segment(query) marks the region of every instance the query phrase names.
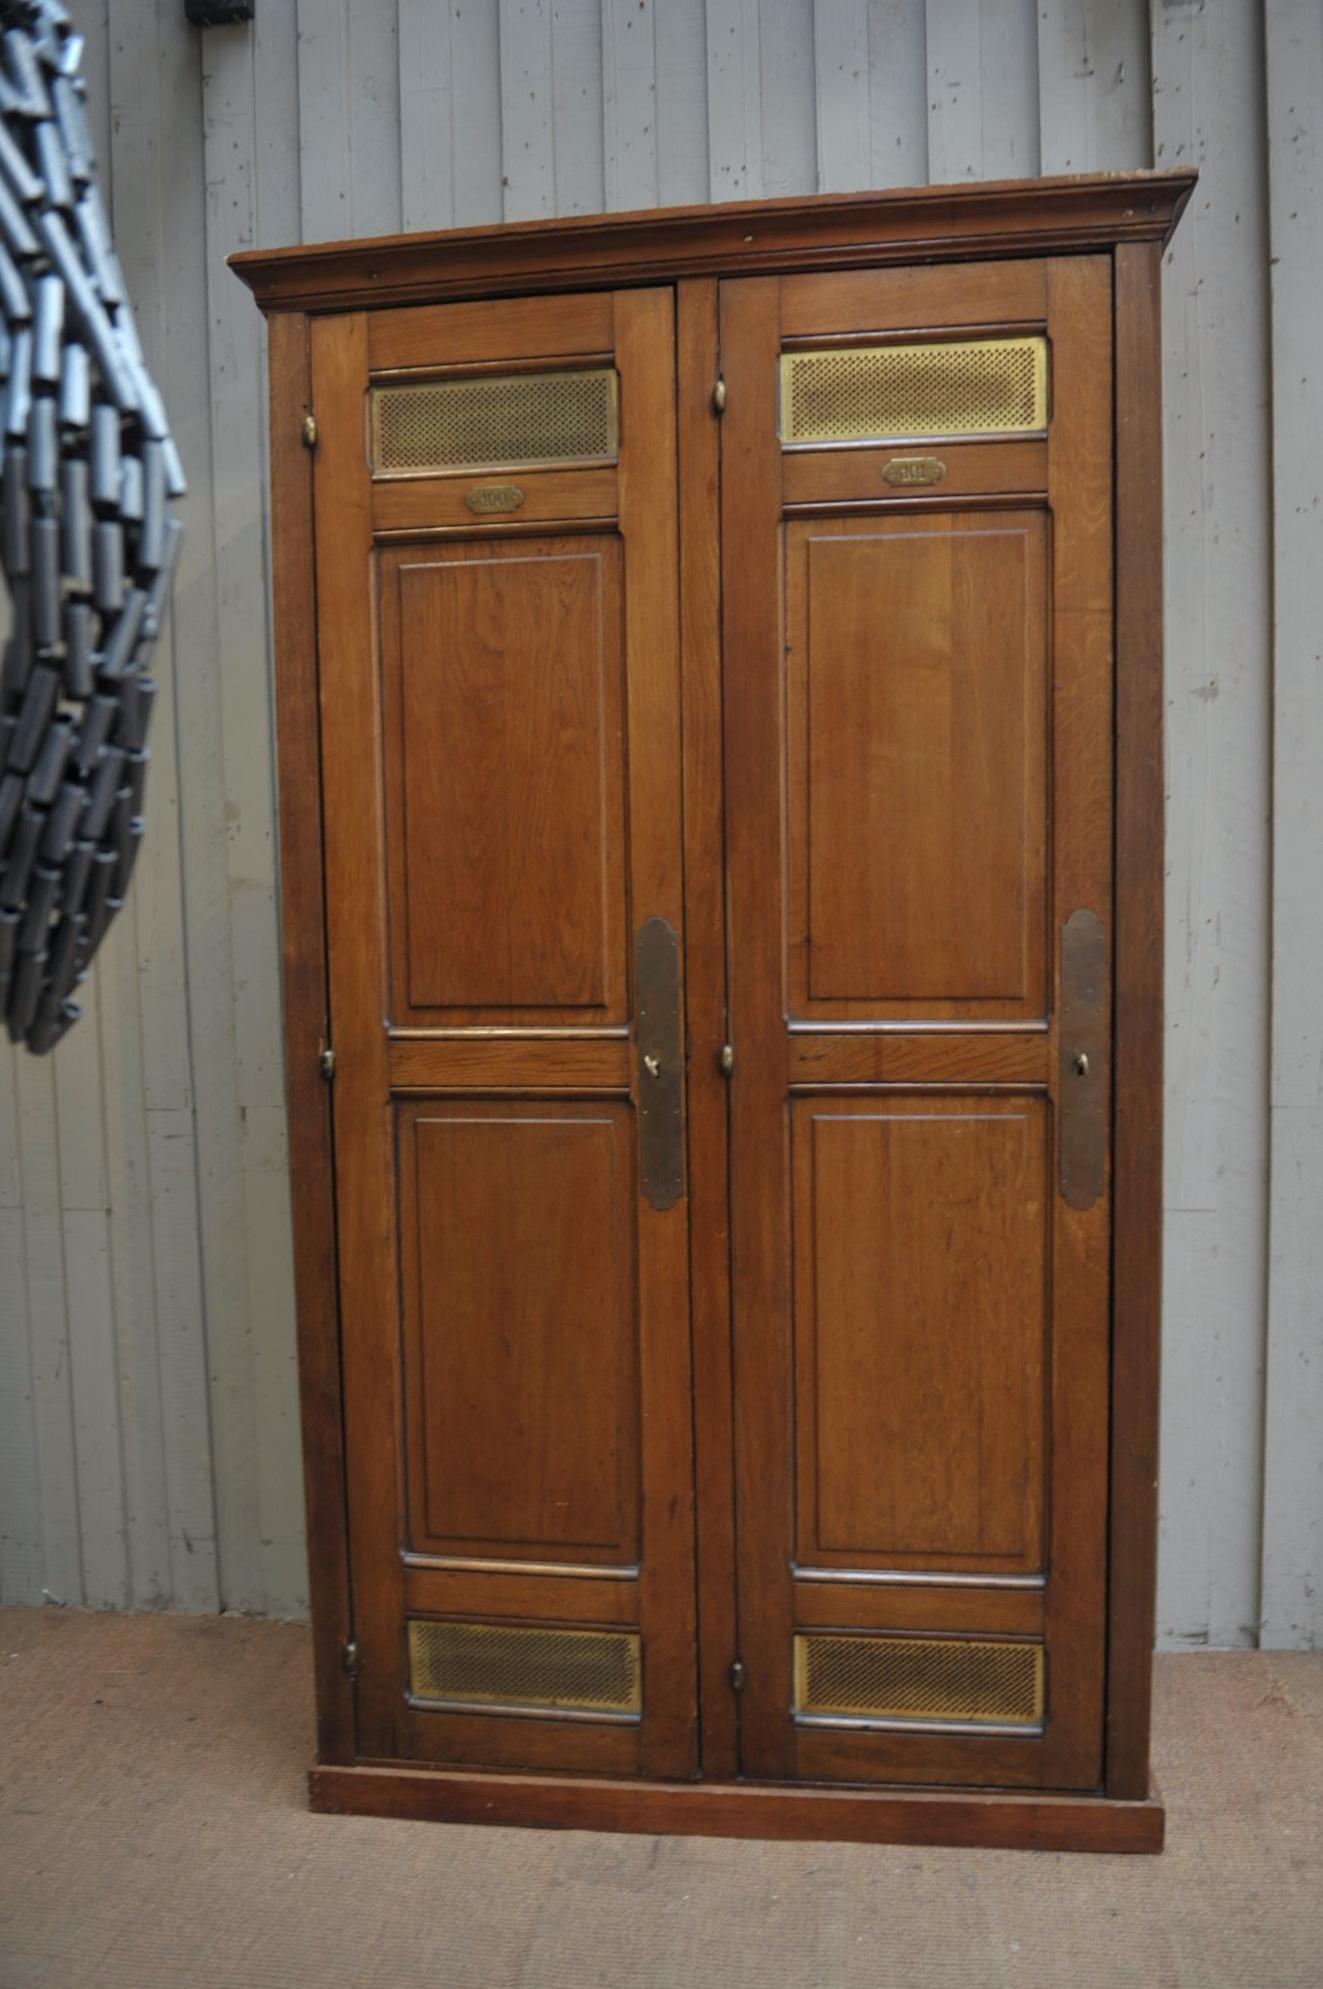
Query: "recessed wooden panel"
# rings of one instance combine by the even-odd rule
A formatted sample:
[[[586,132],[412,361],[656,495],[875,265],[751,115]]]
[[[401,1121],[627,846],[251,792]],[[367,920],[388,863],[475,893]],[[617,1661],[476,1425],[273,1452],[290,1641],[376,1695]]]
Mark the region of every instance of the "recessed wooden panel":
[[[797,1500],[800,1561],[805,1563],[999,1570],[1036,1568],[1041,1558],[1047,1233],[1045,1111],[1040,1099],[941,1098],[799,1102],[792,1108],[796,1301]]]
[[[409,1554],[404,1563],[404,1604],[407,1614],[448,1616],[478,1620],[490,1618],[636,1625],[641,1618],[638,1575],[608,1567],[570,1572],[573,1564],[560,1564],[567,1572],[552,1571],[545,1563],[452,1561]],[[1005,1626],[995,1619],[977,1626],[995,1629]],[[860,1620],[856,1615],[840,1618],[852,1624]],[[907,1618],[904,1627],[915,1627]]]
[[[431,559],[396,554],[383,561],[382,615],[386,708],[386,799],[392,883],[392,956],[395,1020],[446,1014],[450,1021],[622,1020],[625,975],[623,759],[619,544],[612,536],[458,547]]]
[[[782,282],[782,333],[786,339],[974,325],[978,323],[1031,323],[1046,319],[1046,264],[1039,259],[982,264],[972,282],[970,267],[957,264],[861,270],[849,269],[823,275],[791,276]]]
[[[368,349],[372,371],[411,367],[426,368],[517,360],[534,361],[555,356],[607,354],[613,345],[613,300],[609,293],[568,294],[550,298],[523,298],[430,305],[375,312],[368,318]]]
[[[479,1032],[459,1035],[395,1037],[388,1046],[388,1070],[392,1089],[431,1092],[461,1090],[480,1092],[627,1092],[630,1078],[630,1046],[624,1034],[577,1035],[568,1030],[528,1036],[497,1035]]]
[[[1035,441],[941,443],[921,451],[893,447],[801,450],[786,453],[782,483],[786,507],[835,504],[882,506],[921,500],[939,507],[945,499],[1008,493],[1013,495],[1045,493],[1047,482],[1047,443]],[[922,465],[922,472],[911,479],[905,466]]]
[[[849,1016],[1019,1017],[1045,1011],[1045,771],[1048,758],[1043,514],[1017,511],[795,524],[787,529],[787,717],[791,996],[794,1012]]]
[[[637,1380],[631,1131],[628,1107],[545,1102],[402,1107],[399,1130],[411,1547],[542,1561],[630,1561],[637,1547]]]
[[[790,1034],[787,1047],[789,1082],[802,1088],[866,1083],[956,1085],[966,1089],[980,1084],[1046,1086],[1050,1067],[1050,1039],[1046,1029],[936,1029],[917,1031],[861,1025],[848,1029],[839,1027],[819,1029],[799,1027]]]
[[[1004,1633],[1042,1635],[1044,1624],[1044,1592],[1042,1587],[999,1587],[966,1578],[964,1586],[932,1577],[869,1579],[852,1571],[838,1580],[810,1580],[799,1570],[794,1587],[795,1617],[797,1625],[868,1630],[968,1632],[991,1635]]]
[[[508,477],[424,476],[377,480],[372,487],[373,530],[379,535],[490,535],[541,526],[542,531],[587,518],[599,526],[617,514],[618,471],[614,465],[581,469],[561,469],[513,473]],[[483,503],[482,494],[495,485],[511,508],[499,511],[475,510],[468,499]],[[507,495],[507,487],[518,493],[518,501]]]

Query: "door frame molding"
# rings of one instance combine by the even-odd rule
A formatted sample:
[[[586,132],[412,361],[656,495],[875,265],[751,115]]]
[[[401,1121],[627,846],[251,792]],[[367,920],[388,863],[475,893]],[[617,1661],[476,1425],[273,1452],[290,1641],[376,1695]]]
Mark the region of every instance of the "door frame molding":
[[[284,1019],[300,1386],[317,1722],[314,1805],[376,1814],[464,1814],[460,1785],[493,1789],[506,1778],[354,1768],[353,1686],[343,1655],[352,1640],[330,1090],[318,1067],[328,1034],[311,449],[304,442],[310,403],[310,314],[328,310],[648,283],[751,273],[1111,251],[1114,263],[1116,803],[1113,1096],[1115,1181],[1106,1797],[948,1797],[796,1792],[794,1814],[815,1837],[856,1836],[853,1805],[869,1805],[869,1840],[1048,1842],[1060,1847],[1159,1849],[1161,1812],[1148,1778],[1155,1561],[1157,1392],[1160,1334],[1163,842],[1160,413],[1157,325],[1162,250],[1196,182],[1193,172],[1154,172],[695,208],[246,254],[230,259],[268,317],[274,676],[276,701]],[[537,1803],[511,1798],[506,1821],[551,1821],[558,1805],[609,1828],[665,1828],[676,1804],[645,1802],[646,1792],[547,1780]],[[681,285],[681,515],[692,519],[705,500],[682,451],[698,432],[705,338],[693,314],[699,285]],[[728,1795],[729,1834],[792,1834],[772,1821],[781,1790],[751,1808],[745,1789],[706,1783],[703,1810]],[[951,1837],[953,1804],[990,1819],[975,1839]],[[1045,1839],[1015,1819],[1032,1811],[1076,1817]],[[714,1584],[724,1549],[714,1532],[699,1549]],[[688,692],[703,636],[687,623],[685,681]],[[686,737],[686,776],[702,778],[701,741]],[[685,824],[690,850],[709,804]],[[679,1828],[713,1829],[690,1816]],[[705,1698],[719,1683],[704,1673]]]

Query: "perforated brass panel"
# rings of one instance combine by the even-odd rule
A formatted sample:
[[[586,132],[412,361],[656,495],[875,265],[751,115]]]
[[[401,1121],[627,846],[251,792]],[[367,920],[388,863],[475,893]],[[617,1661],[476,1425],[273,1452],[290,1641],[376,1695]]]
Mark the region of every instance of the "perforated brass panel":
[[[610,369],[479,376],[375,387],[371,394],[373,471],[378,477],[614,461],[618,447],[617,374]]]
[[[1045,338],[1028,337],[872,347],[842,347],[787,353],[781,360],[781,438],[792,446],[1026,434],[1044,430],[1047,422],[1047,370]]]
[[[641,1653],[638,1633],[483,1624],[415,1619],[408,1623],[411,1692],[417,1698],[443,1702],[529,1708],[635,1714],[641,1709]]]
[[[796,1636],[794,1655],[796,1711],[803,1714],[885,1719],[990,1723],[1036,1724],[1042,1721],[1044,1692],[1043,1646],[1037,1643],[958,1638],[908,1638],[810,1633]]]

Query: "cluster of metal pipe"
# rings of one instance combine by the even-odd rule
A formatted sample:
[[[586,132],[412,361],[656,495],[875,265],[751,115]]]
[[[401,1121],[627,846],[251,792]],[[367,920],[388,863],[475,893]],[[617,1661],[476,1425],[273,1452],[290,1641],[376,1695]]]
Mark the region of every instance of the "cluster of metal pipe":
[[[0,0],[0,381],[4,455],[0,487],[0,557],[10,597],[11,625],[0,668],[0,1010],[11,1038],[38,1053],[48,1051],[81,1012],[72,995],[126,892],[142,837],[148,725],[155,689],[147,664],[168,600],[181,527],[168,511],[186,487],[159,393],[146,370],[96,181],[79,68],[83,45],[61,0]]]

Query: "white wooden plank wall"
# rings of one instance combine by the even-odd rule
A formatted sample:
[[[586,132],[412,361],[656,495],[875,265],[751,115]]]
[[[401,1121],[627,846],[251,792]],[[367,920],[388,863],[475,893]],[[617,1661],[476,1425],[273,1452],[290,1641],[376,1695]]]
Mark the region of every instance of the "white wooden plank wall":
[[[1309,1643],[1320,1638],[1323,1213],[1323,927],[1316,873],[1323,834],[1323,712],[1316,594],[1323,530],[1315,441],[1323,412],[1316,332],[1323,282],[1318,116],[1323,97],[1323,29],[1316,0],[1253,8],[1231,1],[1107,0],[307,0],[260,0],[254,28],[188,29],[180,0],[73,0],[87,39],[91,108],[123,261],[190,470],[189,538],[161,668],[146,852],[89,990],[86,1018],[50,1063],[0,1056],[0,1597],[299,1613],[304,1593],[276,930],[260,320],[223,261],[235,247],[652,204],[1193,161],[1205,175],[1166,272],[1170,836],[1166,1370],[1160,1623],[1166,1643]]]
[[[1172,1641],[1242,1643],[1256,1633],[1261,1522],[1263,1330],[1266,1291],[1269,873],[1270,522],[1268,320],[1262,28],[1241,0],[1209,0],[1209,5],[1162,5],[1153,12],[1154,129],[1159,163],[1198,165],[1202,178],[1168,256],[1164,300],[1168,545],[1167,646],[1170,798],[1167,1111],[1166,1361],[1162,1435],[1167,1494],[1160,1547],[1162,1632]]]
[[[1266,1644],[1290,1647],[1322,1641],[1323,1601],[1323,896],[1319,873],[1323,839],[1323,622],[1320,605],[1323,568],[1323,376],[1318,329],[1323,281],[1323,10],[1315,0],[1274,0],[1267,51],[1266,100],[1269,143],[1269,238],[1272,257],[1272,444],[1274,517],[1273,938],[1271,1042],[1271,1170],[1261,1622]]]

